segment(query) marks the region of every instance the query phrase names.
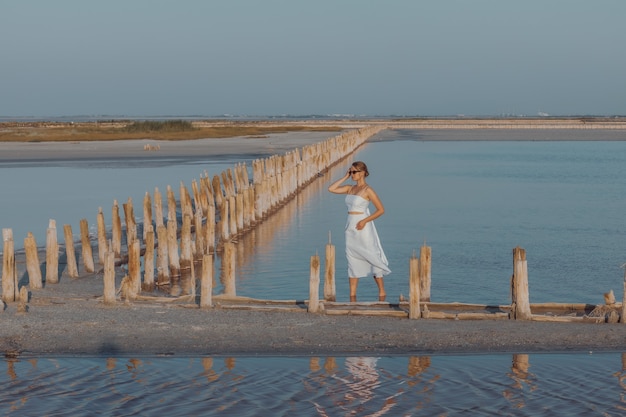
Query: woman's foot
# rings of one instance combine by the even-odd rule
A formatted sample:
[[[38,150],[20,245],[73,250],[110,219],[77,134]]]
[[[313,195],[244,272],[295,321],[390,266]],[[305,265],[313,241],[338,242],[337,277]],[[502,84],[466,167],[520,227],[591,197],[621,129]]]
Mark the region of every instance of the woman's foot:
[[[350,296],[350,302],[356,302],[357,300],[356,296]]]
[[[382,294],[384,295],[379,295],[379,301],[384,302],[386,299],[386,294]]]

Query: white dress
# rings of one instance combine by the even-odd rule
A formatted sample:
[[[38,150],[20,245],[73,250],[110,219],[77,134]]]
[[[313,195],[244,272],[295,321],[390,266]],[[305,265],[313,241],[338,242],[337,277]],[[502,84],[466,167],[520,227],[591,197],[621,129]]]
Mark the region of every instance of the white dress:
[[[370,215],[369,207],[369,200],[358,195],[348,194],[345,200],[349,212],[358,212],[361,214],[348,214],[347,223],[345,229],[345,236],[346,254],[348,265],[348,276],[354,278],[360,278],[372,274],[376,277],[381,277],[392,272],[388,266],[388,262],[380,242],[374,223],[371,221],[366,223],[365,227],[361,230],[356,229],[357,222]]]

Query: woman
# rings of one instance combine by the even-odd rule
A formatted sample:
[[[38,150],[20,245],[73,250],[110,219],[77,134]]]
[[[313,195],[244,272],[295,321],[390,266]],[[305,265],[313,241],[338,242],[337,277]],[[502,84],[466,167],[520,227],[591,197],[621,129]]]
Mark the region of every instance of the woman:
[[[345,230],[346,258],[347,256],[350,293],[350,301],[355,302],[359,278],[364,277],[372,273],[378,287],[379,301],[385,301],[386,295],[383,276],[391,272],[388,266],[388,262],[381,245],[373,220],[384,214],[384,207],[375,191],[366,183],[365,179],[369,174],[365,163],[358,161],[352,164],[350,168],[344,176],[329,186],[328,190],[333,193],[340,194],[347,194],[345,201],[348,209],[348,218]],[[341,185],[350,178],[357,183],[353,185]],[[370,214],[369,207],[370,200],[376,209],[374,213]]]

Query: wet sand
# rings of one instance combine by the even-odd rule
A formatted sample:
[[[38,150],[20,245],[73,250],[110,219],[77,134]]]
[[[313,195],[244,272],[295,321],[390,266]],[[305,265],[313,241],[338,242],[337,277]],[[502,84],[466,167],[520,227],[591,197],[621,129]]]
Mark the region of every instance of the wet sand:
[[[102,304],[102,273],[97,273],[74,279],[62,275],[58,284],[48,284],[41,290],[32,290],[27,313],[18,312],[17,303],[0,304],[0,351],[8,356],[75,355],[348,355],[356,354],[391,355],[454,353],[496,353],[622,351],[626,348],[626,324],[613,324],[522,322],[503,320],[474,320],[410,319],[366,316],[334,316],[301,312],[253,311],[222,309],[217,305],[211,309],[202,310],[195,304],[146,302],[120,303],[112,307]],[[188,157],[202,152],[205,157],[226,154],[275,154],[334,136],[337,132],[301,132],[258,138],[213,139],[163,143],[158,151],[143,151],[143,145],[157,141],[128,141],[111,143],[23,144],[0,144],[0,158],[6,161],[43,160],[54,158],[122,158],[133,155],[159,154],[158,157]],[[24,269],[18,254],[18,271]]]

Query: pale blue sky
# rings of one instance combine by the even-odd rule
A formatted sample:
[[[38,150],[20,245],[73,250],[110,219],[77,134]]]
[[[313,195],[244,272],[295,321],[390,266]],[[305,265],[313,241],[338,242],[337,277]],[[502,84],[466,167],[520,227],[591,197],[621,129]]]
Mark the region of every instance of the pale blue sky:
[[[213,115],[230,114],[265,115],[346,114],[369,115],[533,115],[544,112],[554,115],[626,115],[626,1],[622,0],[425,0],[322,0],[310,1],[288,0],[104,0],[1,0],[0,5],[0,116],[131,115]]]

